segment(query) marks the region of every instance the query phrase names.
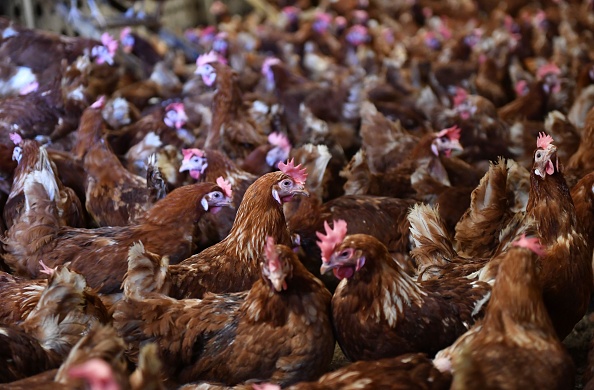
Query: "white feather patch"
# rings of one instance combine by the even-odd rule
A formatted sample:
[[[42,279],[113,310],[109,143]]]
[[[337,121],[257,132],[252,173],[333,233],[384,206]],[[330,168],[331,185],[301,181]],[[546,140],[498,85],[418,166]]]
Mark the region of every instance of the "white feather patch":
[[[201,202],[200,202],[205,211],[208,211],[209,207],[207,200],[204,198],[202,198]]]
[[[277,190],[275,189],[272,190],[272,195],[275,200],[280,204],[282,204],[280,197]]]

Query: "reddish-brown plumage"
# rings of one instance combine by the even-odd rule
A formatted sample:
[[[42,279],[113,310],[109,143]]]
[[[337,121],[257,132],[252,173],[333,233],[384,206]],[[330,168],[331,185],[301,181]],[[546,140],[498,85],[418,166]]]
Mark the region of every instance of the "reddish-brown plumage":
[[[172,284],[171,296],[178,298],[198,298],[207,292],[231,292],[248,290],[259,276],[258,258],[263,252],[266,236],[272,236],[277,243],[290,246],[291,241],[281,203],[291,200],[294,195],[307,194],[303,185],[298,184],[289,176],[281,172],[273,172],[262,176],[252,183],[245,193],[242,201],[238,208],[236,218],[229,234],[224,240],[177,264],[169,267]],[[279,201],[273,196],[276,191]]]
[[[337,339],[345,355],[351,360],[372,360],[412,352],[423,352],[432,354],[449,345],[468,329],[471,324],[482,315],[482,306],[488,298],[491,288],[485,283],[471,281],[465,278],[448,278],[426,281],[418,283],[401,268],[390,255],[384,245],[372,236],[358,234],[346,236],[334,249],[330,258],[324,259],[322,271],[332,269],[336,275],[342,279],[332,299],[333,322]]]
[[[484,320],[478,324],[459,340],[445,358],[451,360],[454,377],[452,389],[467,389],[471,388],[492,389],[510,388],[572,389],[574,380],[574,366],[571,358],[557,337],[542,298],[535,253],[528,248],[514,247],[509,249],[501,263]]]
[[[275,269],[268,265],[265,257],[257,280],[249,291],[225,294],[206,294],[203,299],[191,299],[177,300],[149,291],[127,297],[116,305],[114,316],[114,325],[125,340],[130,344],[133,354],[137,353],[138,345],[149,339],[157,342],[161,357],[167,363],[163,369],[172,382],[186,383],[191,381],[202,380],[233,385],[256,378],[270,380],[283,385],[316,378],[326,370],[332,358],[335,343],[330,322],[330,294],[324,286],[304,268],[290,248],[284,245],[276,245],[273,250],[276,255],[279,267]],[[277,284],[271,274],[275,274],[281,278]],[[135,267],[131,260],[130,267]]]
[[[423,354],[406,354],[393,358],[388,358],[372,361],[361,361],[353,363],[324,375],[317,382],[305,382],[296,384],[287,388],[287,390],[318,390],[355,389],[359,388],[366,389],[410,389],[445,390],[450,388],[451,380],[451,373],[441,373],[427,356]],[[263,386],[254,388],[260,390],[280,390],[280,388]]]
[[[556,154],[556,147],[551,144],[545,149],[538,147],[534,153],[534,162],[531,172],[531,184],[525,219],[537,231],[541,242],[548,252],[542,259],[542,267],[539,275],[543,289],[544,302],[560,339],[564,339],[586,312],[593,286],[592,265],[592,254],[585,240],[583,226],[578,221],[574,204],[562,172],[563,167]]]
[[[152,251],[164,256],[169,256],[171,262],[178,262],[191,254],[193,249],[193,238],[198,220],[207,212],[202,203],[207,202],[210,210],[229,204],[230,200],[223,195],[220,187],[212,183],[201,183],[178,188],[156,204],[141,218],[136,223],[125,226],[90,229],[59,228],[54,223],[55,216],[51,214],[52,206],[43,189],[36,186],[31,191],[31,196],[38,204],[31,212],[31,219],[13,227],[8,233],[6,244],[7,253],[5,257],[7,263],[18,272],[33,277],[40,277],[38,260],[42,259],[49,266],[71,262],[70,267],[86,276],[90,286],[105,294],[117,293],[127,268],[125,260],[129,246],[140,240]]]
[[[243,103],[241,91],[239,87],[237,73],[230,67],[219,62],[210,63],[214,67],[216,74],[216,83],[217,91],[213,98],[212,107],[212,121],[204,145],[205,149],[217,149],[224,152],[234,161],[240,163],[255,147],[267,143],[264,132],[249,115]]]
[[[55,194],[59,217],[59,226],[66,226],[79,227],[84,226],[84,217],[81,203],[79,199],[72,189],[64,186],[58,177],[57,170],[52,162],[48,159],[48,153],[45,148],[41,149],[38,143],[32,140],[22,140],[17,147],[20,148],[21,159],[15,170],[14,175],[13,184],[6,204],[4,208],[4,220],[8,229],[19,220],[20,216],[23,212],[25,198],[23,192],[24,184],[27,177],[31,172],[46,170],[50,174],[54,176],[57,187]]]

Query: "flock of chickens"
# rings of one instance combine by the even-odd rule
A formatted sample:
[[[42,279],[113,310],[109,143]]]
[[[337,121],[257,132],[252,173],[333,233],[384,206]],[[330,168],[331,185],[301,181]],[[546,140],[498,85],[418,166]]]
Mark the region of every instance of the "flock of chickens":
[[[217,24],[188,30],[180,40],[202,54],[192,59],[141,28],[105,32],[100,41],[23,28],[7,19],[0,19],[0,302],[0,388],[5,389],[423,389],[571,389],[576,386],[576,365],[561,342],[587,312],[593,288],[594,210],[594,4],[591,0],[507,1],[279,0],[243,17],[235,16],[219,1],[211,8]],[[579,382],[594,390],[594,352]],[[336,346],[352,363],[330,372]]]

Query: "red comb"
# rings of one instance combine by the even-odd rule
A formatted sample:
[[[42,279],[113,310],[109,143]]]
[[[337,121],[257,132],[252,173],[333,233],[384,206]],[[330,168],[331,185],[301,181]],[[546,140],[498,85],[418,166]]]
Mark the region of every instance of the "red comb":
[[[277,272],[281,267],[280,261],[277,253],[275,247],[275,242],[273,237],[267,235],[265,250],[265,256],[271,273]]]
[[[165,111],[167,111],[174,110],[178,112],[182,111],[186,111],[184,109],[184,104],[181,102],[177,102],[175,103],[171,103],[168,105],[166,107]]]
[[[15,145],[19,145],[22,141],[22,138],[20,134],[18,133],[10,133],[9,136],[11,140]]]
[[[272,132],[274,133],[270,133],[268,137],[268,141],[271,145],[278,146],[284,149],[290,149],[291,146],[289,141],[286,135],[283,134],[278,132]]]
[[[547,149],[548,146],[552,144],[553,140],[553,139],[550,135],[546,135],[544,132],[540,132],[538,137],[537,140],[537,146],[538,148]]]
[[[515,246],[527,248],[531,250],[536,254],[541,257],[546,254],[544,247],[540,243],[539,238],[533,237],[527,238],[525,234],[522,234],[518,240],[514,241],[512,245]]]
[[[440,138],[446,136],[450,139],[453,140],[458,140],[460,139],[461,129],[456,125],[452,126],[452,127],[444,129],[437,133],[437,137]]]
[[[221,176],[216,179],[217,186],[218,184],[223,190],[226,196],[230,198],[232,197],[232,191],[230,182],[227,181]]]
[[[539,67],[537,71],[537,77],[539,80],[543,79],[546,75],[551,74],[560,75],[561,71],[557,65],[553,63],[549,63]]]
[[[301,168],[301,164],[294,166],[294,159],[292,159],[286,163],[279,162],[278,167],[282,172],[290,176],[296,183],[300,184],[304,184],[307,177],[307,173],[305,168],[299,169]]]
[[[201,150],[196,148],[193,148],[189,149],[182,149],[183,160],[187,160],[193,156],[194,155],[195,155],[199,157],[204,157],[204,152]]]
[[[320,241],[317,241],[317,244],[321,251],[322,257],[322,261],[326,263],[328,262],[336,246],[341,243],[344,239],[346,235],[347,229],[347,225],[346,221],[342,220],[333,220],[333,228],[330,227],[327,221],[324,221],[324,227],[326,234],[319,232],[315,232]]]

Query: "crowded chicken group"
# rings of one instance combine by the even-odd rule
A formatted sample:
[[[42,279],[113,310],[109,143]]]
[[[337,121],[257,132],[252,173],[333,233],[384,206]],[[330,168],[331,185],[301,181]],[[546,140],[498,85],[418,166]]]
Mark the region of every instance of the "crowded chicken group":
[[[153,28],[109,28],[97,39],[26,28],[6,18],[0,19],[0,386],[11,389],[442,389],[594,389],[594,348],[590,360],[576,360],[563,342],[588,313],[594,285],[594,3],[590,0],[492,1],[282,0],[264,2],[246,15],[234,15],[224,3],[216,0],[210,9],[214,23],[180,31],[176,46],[162,40]]]

